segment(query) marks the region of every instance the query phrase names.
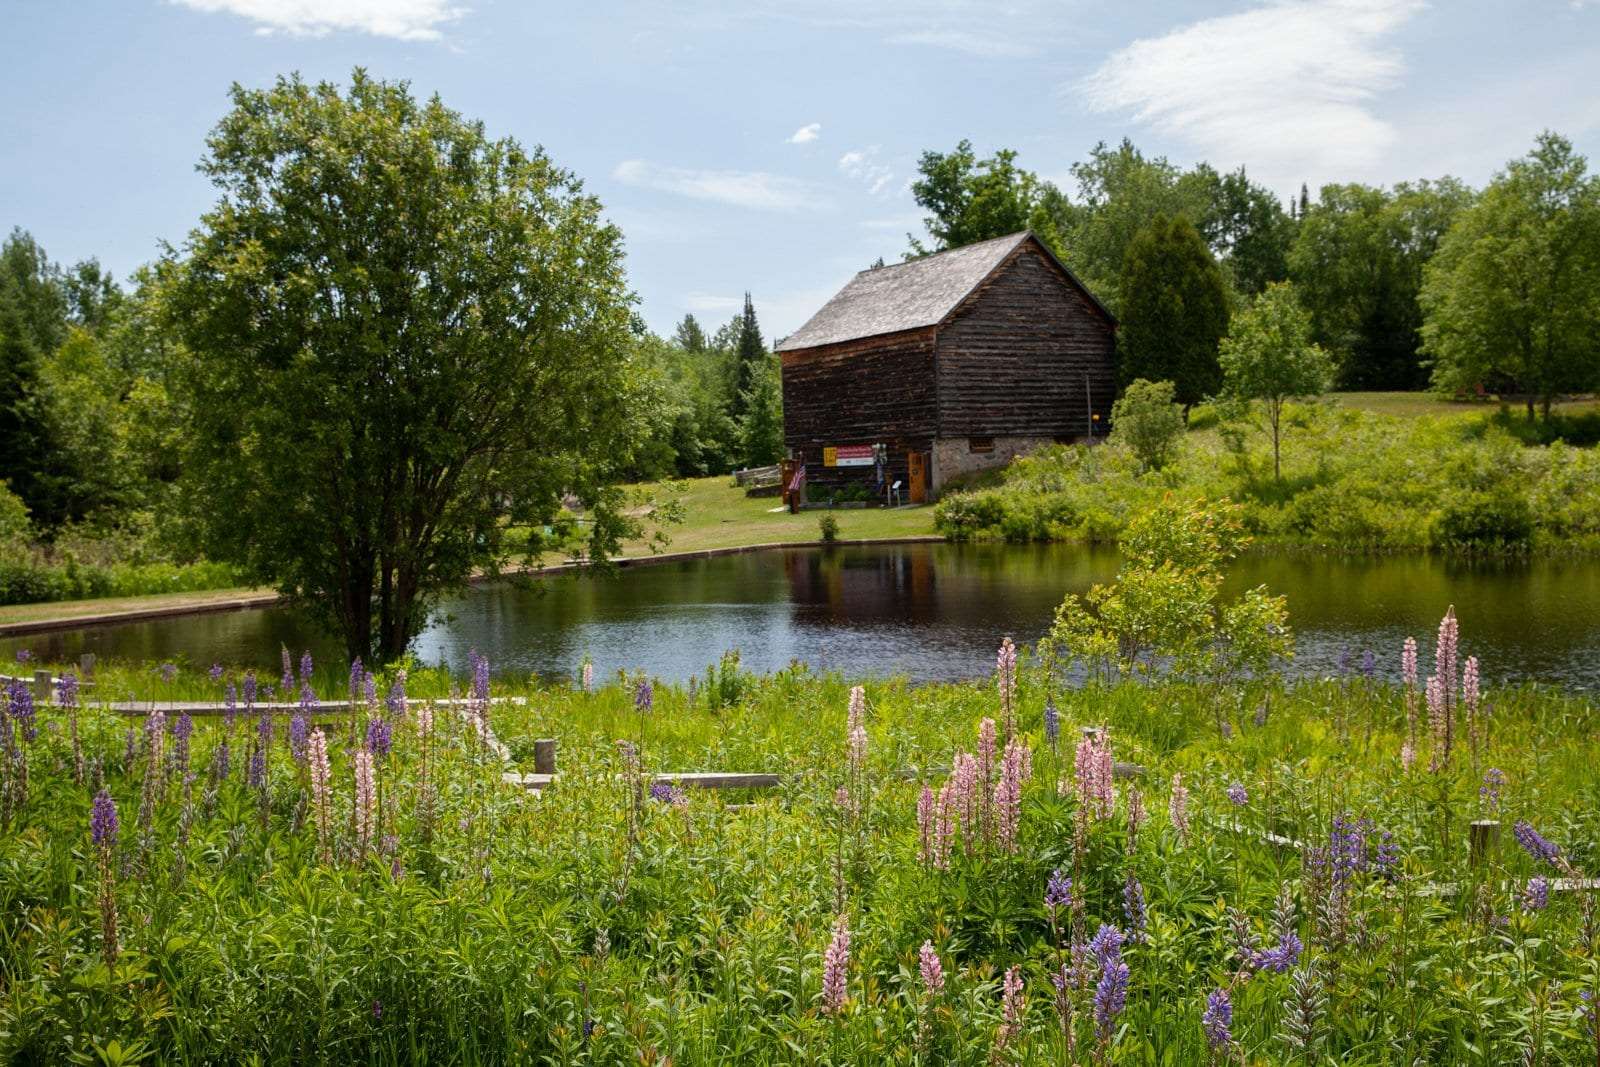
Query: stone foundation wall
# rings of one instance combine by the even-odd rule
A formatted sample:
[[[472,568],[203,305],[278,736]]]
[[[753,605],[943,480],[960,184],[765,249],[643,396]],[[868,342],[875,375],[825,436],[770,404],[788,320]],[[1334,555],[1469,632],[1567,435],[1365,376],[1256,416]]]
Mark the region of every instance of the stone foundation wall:
[[[960,475],[1005,466],[1013,459],[1055,441],[1053,436],[1006,436],[988,439],[992,446],[986,450],[974,450],[972,446],[974,439],[966,437],[942,438],[934,441],[932,460],[932,488],[937,492],[951,479]]]

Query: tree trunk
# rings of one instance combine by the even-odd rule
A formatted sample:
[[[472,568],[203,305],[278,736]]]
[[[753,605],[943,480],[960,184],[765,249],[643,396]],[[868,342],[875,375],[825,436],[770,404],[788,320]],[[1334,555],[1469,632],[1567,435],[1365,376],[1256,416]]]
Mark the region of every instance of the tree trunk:
[[[1535,403],[1533,395],[1530,393],[1526,398],[1526,413],[1527,421],[1532,422],[1535,420]]]
[[[1545,422],[1548,422],[1551,416],[1552,398],[1548,393],[1542,399],[1541,405],[1542,413],[1542,417]]]
[[[1272,430],[1274,453],[1274,475],[1275,481],[1281,481],[1280,440],[1281,407],[1278,401],[1269,401],[1269,414]]]

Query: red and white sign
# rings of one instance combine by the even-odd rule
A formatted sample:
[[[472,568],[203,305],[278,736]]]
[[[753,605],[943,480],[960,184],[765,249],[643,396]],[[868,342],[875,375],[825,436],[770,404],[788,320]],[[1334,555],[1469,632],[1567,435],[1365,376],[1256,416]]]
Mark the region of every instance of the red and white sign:
[[[831,454],[831,462],[826,465],[838,467],[872,466],[875,461],[874,446],[868,445],[835,446],[825,449],[825,458]]]

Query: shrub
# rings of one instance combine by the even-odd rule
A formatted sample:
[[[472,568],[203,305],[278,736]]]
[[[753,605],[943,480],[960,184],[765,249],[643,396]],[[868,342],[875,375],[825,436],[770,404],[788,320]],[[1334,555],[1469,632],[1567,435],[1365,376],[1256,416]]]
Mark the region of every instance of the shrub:
[[[1435,544],[1440,547],[1461,548],[1479,551],[1514,551],[1526,549],[1531,542],[1534,528],[1532,509],[1526,497],[1508,484],[1491,489],[1456,493],[1449,496],[1435,522],[1433,532]]]
[[[1174,402],[1175,388],[1171,381],[1152,382],[1139,378],[1128,385],[1122,397],[1112,407],[1113,432],[1111,441],[1128,446],[1147,469],[1158,470],[1167,464],[1184,432],[1184,423],[1180,409]]]
[[[839,536],[839,523],[833,515],[828,513],[824,513],[819,516],[818,522],[820,539],[825,543],[832,543],[837,541]]]

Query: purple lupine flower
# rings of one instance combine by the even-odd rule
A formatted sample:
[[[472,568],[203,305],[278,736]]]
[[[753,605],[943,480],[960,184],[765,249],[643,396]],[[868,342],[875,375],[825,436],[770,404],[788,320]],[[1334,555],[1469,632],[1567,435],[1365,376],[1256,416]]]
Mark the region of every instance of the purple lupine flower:
[[[16,662],[20,664],[24,664],[30,661],[34,657],[30,649],[22,648],[17,651],[15,655]]]
[[[269,714],[264,712],[258,716],[257,729],[259,745],[264,755],[271,750],[273,739],[273,725]]]
[[[244,676],[242,684],[242,694],[244,702],[247,708],[255,704],[257,693],[257,680],[254,671],[247,671]]]
[[[25,740],[32,741],[38,734],[35,710],[32,692],[26,683],[20,680],[15,680],[8,685],[7,716],[16,723]]]
[[[1231,1026],[1233,1014],[1230,996],[1226,989],[1218,988],[1209,993],[1202,1019],[1202,1023],[1209,1047],[1214,1054],[1219,1054],[1228,1048],[1232,1042]]]
[[[175,680],[178,670],[176,664],[170,662],[166,662],[159,665],[158,672],[163,682],[169,684]]]
[[[1237,807],[1242,807],[1248,803],[1248,793],[1242,783],[1235,781],[1227,787],[1226,794],[1229,800]]]
[[[365,736],[365,748],[377,758],[382,759],[389,754],[392,744],[392,730],[387,720],[380,716],[376,716],[368,720]]]
[[[286,691],[292,688],[294,679],[290,652],[285,645],[281,645],[281,675],[280,679],[281,687]]]
[[[1541,861],[1555,865],[1560,857],[1560,848],[1542,836],[1526,821],[1519,821],[1514,824],[1513,835],[1520,846],[1536,861]]]
[[[1347,647],[1339,653],[1337,664],[1337,670],[1340,675],[1347,675],[1352,672],[1354,661],[1354,656],[1353,651]]]
[[[408,710],[408,700],[406,690],[406,674],[405,670],[399,670],[395,674],[385,699],[385,704],[388,718],[396,720],[404,720]]]
[[[1285,973],[1294,967],[1298,962],[1304,947],[1297,934],[1290,930],[1285,930],[1280,935],[1279,942],[1272,948],[1255,952],[1251,962],[1255,969],[1276,973]]]
[[[292,758],[297,762],[302,763],[306,760],[310,723],[303,711],[297,711],[291,719],[288,729],[288,739]]]
[[[653,708],[653,688],[649,679],[641,680],[636,689],[634,701],[636,709],[642,713],[649,713]]]
[[[1378,875],[1386,882],[1393,883],[1398,879],[1401,857],[1399,846],[1395,842],[1391,833],[1387,830],[1381,830],[1373,862]]]
[[[313,674],[313,660],[312,655],[308,650],[303,652],[299,665],[299,679],[302,687],[309,687],[311,683]]]
[[[225,686],[224,701],[224,722],[230,733],[235,720],[237,709],[237,691],[234,683],[230,682]]]
[[[117,843],[119,827],[119,820],[116,804],[108,790],[102,787],[93,798],[90,817],[90,827],[92,843],[98,848],[107,851],[114,849]]]
[[[266,784],[266,756],[263,747],[258,744],[252,746],[250,757],[247,766],[246,783],[249,788],[256,789],[263,789]]]
[[[1128,924],[1130,940],[1141,941],[1147,924],[1147,909],[1143,887],[1134,874],[1130,872],[1125,882],[1123,890],[1124,913]]]
[[[1129,969],[1121,956],[1122,933],[1114,927],[1103,924],[1090,943],[1089,948],[1099,965],[1100,973],[1093,1000],[1093,1012],[1097,1033],[1102,1041],[1108,1041],[1113,1031],[1116,1019],[1125,1006],[1129,974]]]
[[[125,729],[124,746],[124,766],[128,768],[132,767],[136,757],[137,746],[136,733],[134,727],[130,726]]]
[[[193,720],[189,712],[185,710],[180,713],[171,727],[174,739],[174,759],[181,775],[187,773],[190,759],[190,741],[194,728]]]
[[[377,701],[375,676],[371,672],[366,672],[363,678],[362,689],[363,699],[366,705],[370,707],[375,705]]]
[[[1376,671],[1376,656],[1373,650],[1369,648],[1363,651],[1361,659],[1361,665],[1360,669],[1362,674],[1366,679],[1370,680],[1374,678]]]
[[[350,664],[348,689],[349,697],[352,704],[359,702],[361,696],[364,673],[364,668],[361,658],[357,655]]]
[[[671,805],[680,805],[687,804],[688,797],[684,790],[671,782],[656,782],[651,785],[649,795],[652,800]]]
[[[1044,895],[1044,904],[1047,909],[1054,911],[1058,909],[1070,907],[1072,903],[1072,880],[1063,875],[1062,871],[1058,868],[1052,872],[1048,879]]]
[[[1496,767],[1486,770],[1479,793],[1480,801],[1486,813],[1492,816],[1498,814],[1501,800],[1501,790],[1507,780],[1503,771]]]
[[[490,692],[490,664],[486,657],[473,652],[472,657],[473,676],[472,689],[472,695],[475,700],[485,703],[489,700]]]
[[[208,676],[213,683],[219,682],[222,678],[224,674],[224,667],[219,663],[215,661],[208,670]]]
[[[373,1019],[377,1020],[381,1019],[383,1012],[381,1001],[375,998],[372,1002],[371,1011]]]
[[[1043,723],[1047,743],[1053,747],[1058,743],[1060,732],[1060,717],[1059,712],[1051,698],[1047,698],[1043,715]]]
[[[1550,887],[1548,879],[1541,877],[1534,877],[1528,881],[1521,900],[1522,907],[1525,911],[1534,912],[1543,910],[1547,907]]]
[[[79,683],[75,674],[69,673],[60,677],[55,683],[57,704],[63,707],[73,707],[77,705],[79,690]]]

